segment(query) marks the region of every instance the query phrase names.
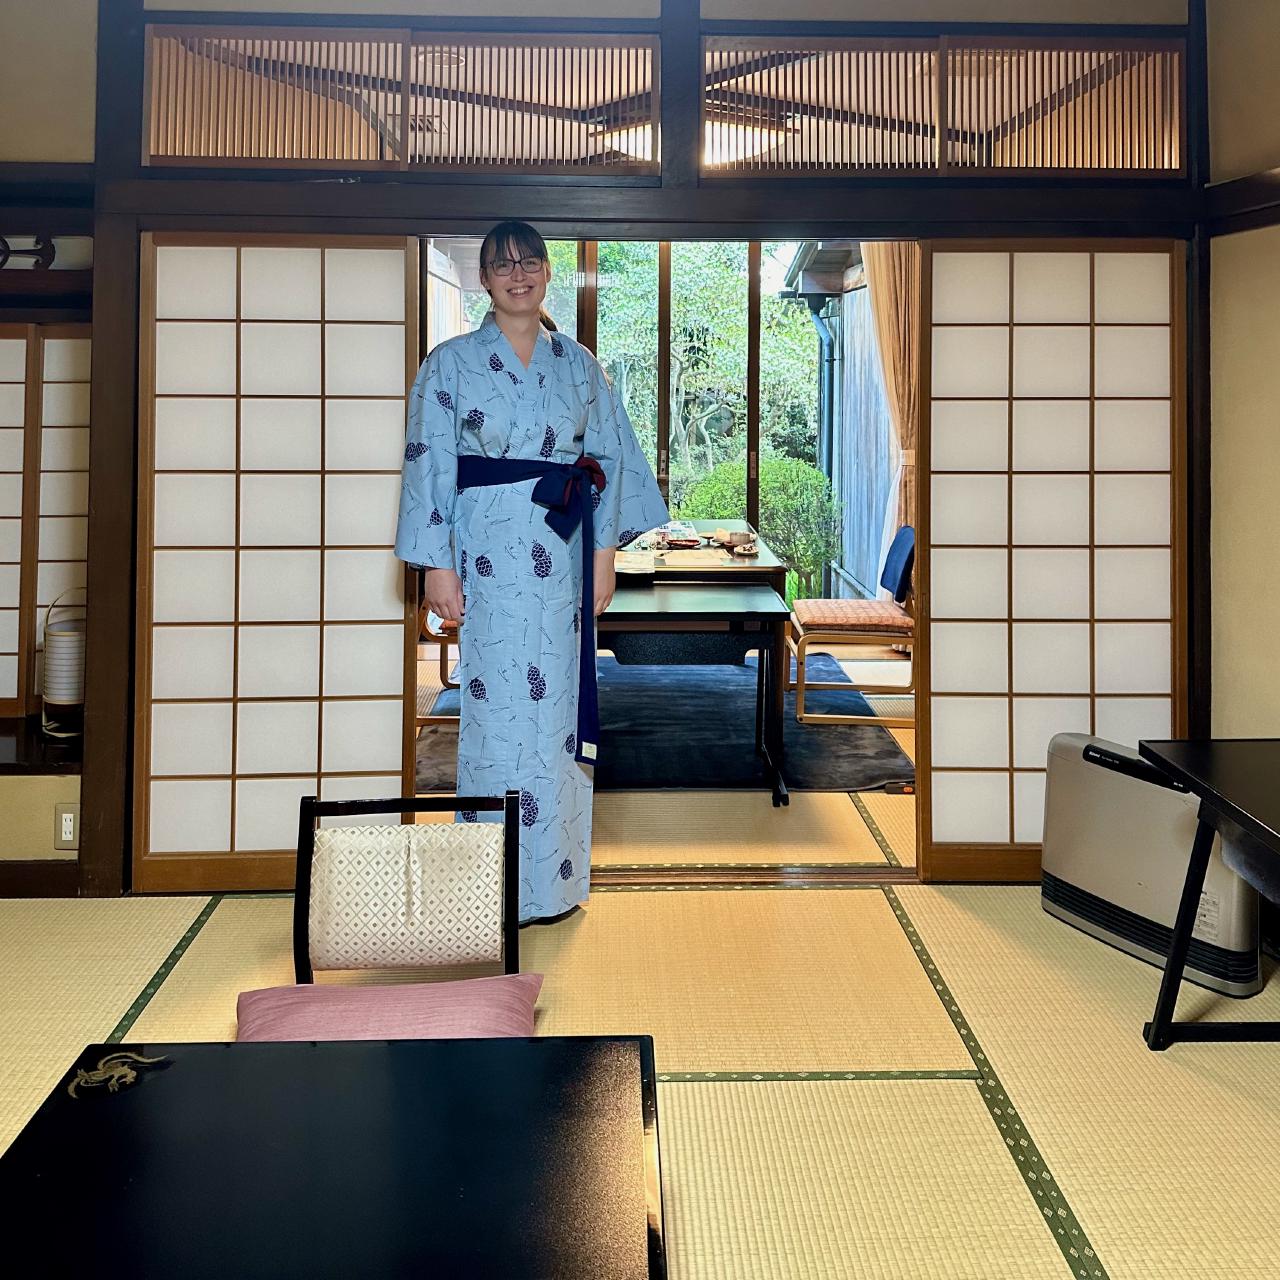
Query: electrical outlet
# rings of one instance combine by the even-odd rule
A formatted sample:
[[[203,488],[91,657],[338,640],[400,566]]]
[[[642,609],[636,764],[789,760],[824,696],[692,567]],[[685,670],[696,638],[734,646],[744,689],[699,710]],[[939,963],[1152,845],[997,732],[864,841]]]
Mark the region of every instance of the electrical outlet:
[[[79,838],[80,807],[79,803],[55,804],[55,821],[54,844],[55,850],[78,850]]]

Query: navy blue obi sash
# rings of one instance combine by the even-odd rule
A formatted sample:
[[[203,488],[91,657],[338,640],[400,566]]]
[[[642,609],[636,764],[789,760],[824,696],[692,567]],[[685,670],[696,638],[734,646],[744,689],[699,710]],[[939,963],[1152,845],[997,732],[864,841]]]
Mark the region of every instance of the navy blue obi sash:
[[[580,524],[582,531],[583,588],[580,627],[580,660],[575,761],[594,765],[597,759],[599,727],[594,608],[594,493],[605,489],[606,479],[598,460],[583,455],[573,464],[525,458],[495,458],[461,453],[457,458],[457,484],[458,490],[515,483],[537,478],[531,501],[547,509],[546,525],[566,542]]]

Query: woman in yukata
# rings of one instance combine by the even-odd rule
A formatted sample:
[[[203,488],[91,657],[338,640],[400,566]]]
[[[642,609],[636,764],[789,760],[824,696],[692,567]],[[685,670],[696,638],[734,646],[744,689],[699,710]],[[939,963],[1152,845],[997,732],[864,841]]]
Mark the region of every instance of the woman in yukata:
[[[556,331],[542,307],[551,270],[544,239],[528,224],[504,221],[489,232],[480,250],[480,278],[493,304],[478,330],[442,342],[426,357],[411,391],[396,548],[397,557],[424,570],[424,599],[438,617],[460,620],[460,721],[457,793],[494,796],[518,788],[521,812],[520,921],[554,919],[585,903],[588,895],[592,808],[592,770],[598,743],[594,621],[614,595],[614,549],[669,519],[668,511],[619,398],[592,353]]]

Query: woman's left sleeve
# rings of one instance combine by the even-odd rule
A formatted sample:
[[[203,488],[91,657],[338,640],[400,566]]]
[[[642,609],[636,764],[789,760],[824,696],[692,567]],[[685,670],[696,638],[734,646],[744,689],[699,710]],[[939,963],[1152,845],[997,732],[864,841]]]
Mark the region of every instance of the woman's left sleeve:
[[[589,410],[583,451],[600,462],[606,478],[606,488],[595,496],[598,500],[594,515],[594,545],[596,549],[625,545],[643,533],[668,521],[670,516],[650,464],[644,455],[620,398],[597,363],[591,373],[593,397]]]

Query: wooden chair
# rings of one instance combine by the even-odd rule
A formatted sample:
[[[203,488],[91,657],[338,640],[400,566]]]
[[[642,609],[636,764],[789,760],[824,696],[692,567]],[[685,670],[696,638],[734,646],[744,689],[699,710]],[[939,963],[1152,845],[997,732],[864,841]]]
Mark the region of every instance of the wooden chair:
[[[459,689],[459,683],[451,679],[450,668],[450,647],[458,643],[459,623],[451,620],[441,620],[438,626],[432,626],[432,616],[424,600],[419,604],[417,620],[419,643],[438,645],[440,682],[444,689]],[[417,728],[432,724],[454,723],[459,719],[459,713],[445,714],[432,712],[427,714],[420,713],[416,715],[415,722]]]
[[[507,974],[519,973],[519,792],[511,790],[503,797],[480,798],[449,796],[324,802],[305,796],[300,805],[293,934],[295,982],[311,983],[314,969],[388,969],[446,967],[500,963]],[[502,811],[503,823],[476,822],[319,826],[320,818],[450,812],[472,813]]]
[[[796,691],[797,720],[803,723],[834,724],[875,724],[886,727],[914,727],[914,717],[817,713],[805,709],[806,692],[816,690],[849,690],[850,683],[810,681],[806,675],[806,654],[813,645],[897,645],[906,648],[910,665],[908,684],[861,686],[859,691],[903,695],[914,694],[912,575],[914,560],[914,530],[908,525],[899,530],[888,551],[879,584],[893,595],[893,600],[794,600],[787,642],[796,663],[795,679],[788,672],[787,689]]]

